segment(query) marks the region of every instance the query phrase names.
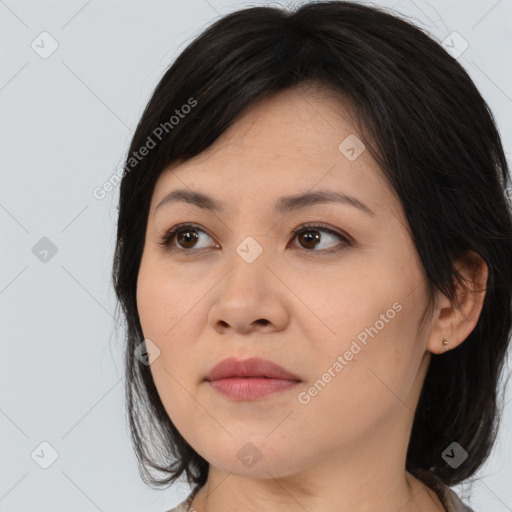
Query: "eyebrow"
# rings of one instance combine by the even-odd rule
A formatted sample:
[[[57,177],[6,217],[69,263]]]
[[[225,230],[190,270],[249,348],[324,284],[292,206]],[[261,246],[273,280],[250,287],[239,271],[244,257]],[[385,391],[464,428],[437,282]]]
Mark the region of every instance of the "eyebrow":
[[[295,195],[279,197],[274,206],[274,214],[285,214],[317,204],[334,203],[345,204],[356,208],[372,216],[376,215],[365,203],[354,197],[340,192],[329,190],[317,190],[312,192],[300,193]],[[200,192],[183,189],[178,189],[171,192],[164,197],[155,208],[155,214],[163,205],[179,202],[187,203],[212,212],[225,212],[225,204]]]

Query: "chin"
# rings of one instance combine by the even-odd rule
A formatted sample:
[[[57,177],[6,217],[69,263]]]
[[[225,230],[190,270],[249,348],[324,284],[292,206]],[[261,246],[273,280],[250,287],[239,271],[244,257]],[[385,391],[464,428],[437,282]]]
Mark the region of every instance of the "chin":
[[[230,441],[230,446],[222,447],[219,443],[216,448],[223,448],[219,451],[213,452],[210,447],[205,454],[201,454],[209,463],[224,472],[233,474],[239,476],[253,478],[276,478],[285,477],[296,472],[298,468],[296,467],[297,461],[290,459],[290,450],[283,446],[279,450],[269,442],[269,439],[262,439],[260,442],[256,441],[253,442],[246,440],[251,438],[247,436],[244,440]]]

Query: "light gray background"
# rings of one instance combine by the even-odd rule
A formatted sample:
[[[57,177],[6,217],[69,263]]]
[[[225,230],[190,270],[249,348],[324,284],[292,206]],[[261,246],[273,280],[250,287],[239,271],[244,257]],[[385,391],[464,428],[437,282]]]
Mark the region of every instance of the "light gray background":
[[[2,338],[0,364],[0,511],[148,511],[163,512],[184,499],[190,489],[183,483],[161,492],[146,487],[138,475],[124,416],[124,383],[121,353],[123,334],[113,323],[114,299],[109,274],[115,237],[117,188],[103,200],[94,199],[91,191],[105,182],[122,164],[133,130],[158,80],[183,47],[219,16],[246,5],[263,5],[267,2],[229,2],[221,0],[152,1],[74,0],[70,1],[0,0],[0,135],[1,145],[0,198],[0,325]],[[373,3],[396,8],[442,41],[455,30],[470,44],[459,58],[495,114],[508,157],[512,146],[512,0],[405,0]],[[493,455],[473,484],[470,504],[478,511],[512,511],[512,415],[509,401]],[[58,42],[58,49],[45,60],[30,46],[45,30]],[[45,236],[58,248],[44,263],[32,252],[35,245]],[[51,450],[39,445],[46,440],[58,453],[58,459],[47,469],[42,469],[31,456],[42,462],[50,460]],[[466,484],[455,489],[465,497]],[[45,39],[46,51],[50,48],[50,39]]]

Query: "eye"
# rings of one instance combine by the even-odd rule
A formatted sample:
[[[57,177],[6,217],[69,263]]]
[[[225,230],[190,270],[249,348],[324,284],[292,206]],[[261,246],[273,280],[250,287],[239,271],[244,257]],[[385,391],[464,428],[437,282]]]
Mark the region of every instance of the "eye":
[[[164,234],[159,241],[160,246],[174,250],[183,250],[185,251],[189,249],[196,248],[194,246],[202,237],[197,234],[202,232],[206,237],[211,239],[211,237],[204,232],[200,227],[193,224],[182,224],[176,226]],[[175,241],[181,245],[178,246],[172,243]]]
[[[310,252],[332,253],[336,252],[346,247],[351,245],[349,238],[334,230],[319,224],[315,225],[301,225],[293,231],[294,237],[303,245],[298,249]],[[325,237],[328,244],[330,240],[338,240],[338,244],[330,244],[330,247],[317,249],[324,241]],[[321,233],[326,233],[328,237],[321,236]],[[342,242],[340,246],[340,241]]]
[[[297,239],[302,246],[297,249],[309,252],[332,253],[351,245],[351,242],[348,237],[334,230],[319,224],[313,225],[301,225],[293,231],[293,240]],[[197,247],[197,243],[202,239],[212,239],[205,231],[195,224],[181,224],[165,232],[158,243],[161,246],[170,250],[174,250],[186,252],[192,252],[192,248],[196,250],[207,248],[208,244],[203,247]],[[329,245],[329,241],[339,241],[330,246],[318,249],[324,242],[324,237]],[[321,233],[328,234],[322,237]]]

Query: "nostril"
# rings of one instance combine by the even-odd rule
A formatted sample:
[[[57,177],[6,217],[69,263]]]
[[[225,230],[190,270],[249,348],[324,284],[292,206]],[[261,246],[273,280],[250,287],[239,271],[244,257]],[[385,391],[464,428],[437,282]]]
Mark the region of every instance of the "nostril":
[[[261,319],[257,320],[257,322],[263,325],[268,325],[269,323],[270,322],[266,319]]]

